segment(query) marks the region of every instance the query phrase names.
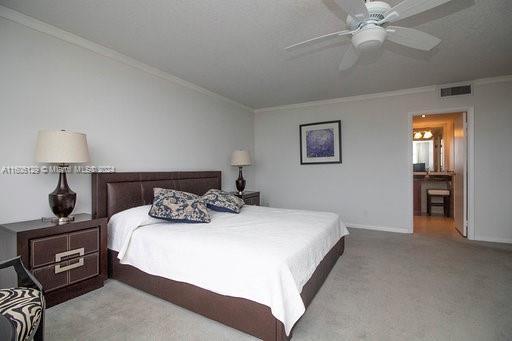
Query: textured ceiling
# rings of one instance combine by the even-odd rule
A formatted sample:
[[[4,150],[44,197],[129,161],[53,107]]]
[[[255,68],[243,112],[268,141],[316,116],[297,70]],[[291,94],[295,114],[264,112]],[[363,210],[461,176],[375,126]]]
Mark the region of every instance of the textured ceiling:
[[[290,52],[284,50],[285,45],[344,28],[345,15],[334,0],[148,0],[0,0],[1,4],[115,50],[253,108],[258,108],[452,82],[508,74],[512,74],[512,0],[453,0],[449,3],[414,17],[398,22],[400,26],[414,27],[441,38],[442,44],[430,53],[422,53],[386,42],[385,47],[372,55],[367,55],[353,68],[345,72],[338,72],[340,58],[350,42],[343,38]],[[388,0],[392,6],[400,0]]]

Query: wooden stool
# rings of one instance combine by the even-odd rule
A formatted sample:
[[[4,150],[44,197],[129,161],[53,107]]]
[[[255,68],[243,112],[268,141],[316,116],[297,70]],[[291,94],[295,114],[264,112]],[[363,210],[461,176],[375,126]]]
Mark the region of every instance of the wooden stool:
[[[431,213],[431,207],[434,206],[443,207],[444,216],[449,217],[450,215],[450,208],[451,194],[450,190],[440,189],[427,189],[427,213],[430,217]],[[437,198],[441,198],[444,200],[441,202],[432,202],[432,197]]]

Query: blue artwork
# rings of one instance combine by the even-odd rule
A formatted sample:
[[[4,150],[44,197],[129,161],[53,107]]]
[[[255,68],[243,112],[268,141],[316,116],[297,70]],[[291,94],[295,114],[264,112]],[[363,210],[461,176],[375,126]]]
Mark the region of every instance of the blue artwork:
[[[323,157],[334,157],[335,153],[335,146],[334,129],[330,128],[324,129],[310,130],[306,132],[306,153],[308,158]]]

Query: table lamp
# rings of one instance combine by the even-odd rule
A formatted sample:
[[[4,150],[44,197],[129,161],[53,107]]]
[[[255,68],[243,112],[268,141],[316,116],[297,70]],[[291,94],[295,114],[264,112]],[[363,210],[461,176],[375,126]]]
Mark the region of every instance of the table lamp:
[[[250,156],[248,151],[242,150],[237,150],[232,153],[231,161],[231,165],[239,167],[239,176],[236,182],[236,187],[239,194],[243,194],[244,188],[245,190],[246,181],[243,177],[242,170],[243,166],[251,165],[251,161]]]
[[[42,163],[47,163],[59,165],[61,167],[59,171],[59,180],[57,186],[54,191],[49,194],[49,204],[51,209],[58,219],[58,223],[65,223],[73,220],[69,216],[73,210],[76,202],[76,193],[69,188],[66,175],[66,168],[71,164],[87,163],[90,160],[86,136],[85,134],[67,131],[63,130],[59,131],[53,131],[43,130],[38,132],[36,151],[36,161]]]

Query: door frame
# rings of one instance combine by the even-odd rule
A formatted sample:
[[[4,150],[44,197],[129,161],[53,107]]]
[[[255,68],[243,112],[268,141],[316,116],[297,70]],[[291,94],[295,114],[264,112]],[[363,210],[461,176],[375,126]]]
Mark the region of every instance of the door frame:
[[[474,106],[468,107],[436,108],[414,111],[408,113],[408,128],[407,132],[408,148],[408,158],[407,156],[409,170],[408,183],[408,189],[409,202],[410,222],[409,233],[414,233],[414,219],[413,196],[413,163],[412,156],[413,152],[412,148],[413,138],[411,133],[413,129],[413,117],[418,115],[427,114],[431,115],[463,112],[467,112],[467,149],[466,153],[467,163],[467,230],[467,238],[471,240],[475,240],[475,181],[475,169],[474,165],[475,157],[474,140],[475,136],[474,131]]]

